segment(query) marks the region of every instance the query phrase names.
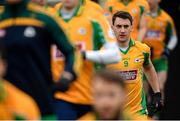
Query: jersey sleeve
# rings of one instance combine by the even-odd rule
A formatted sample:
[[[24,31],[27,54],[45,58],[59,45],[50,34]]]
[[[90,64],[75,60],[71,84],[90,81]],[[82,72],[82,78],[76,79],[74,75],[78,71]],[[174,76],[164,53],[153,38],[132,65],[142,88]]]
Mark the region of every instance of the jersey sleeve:
[[[143,44],[142,47],[143,51],[144,59],[143,65],[146,66],[148,66],[150,62],[151,58],[151,54],[150,47],[149,47],[145,44]]]
[[[104,34],[102,28],[98,22],[93,20],[91,21],[93,28],[93,42],[94,46],[93,44],[94,50],[99,50],[106,42]]]
[[[109,0],[107,0],[107,2],[105,4],[105,11],[108,12],[112,13],[112,7]]]
[[[174,22],[170,16],[167,22],[166,31],[167,38],[170,38],[172,36],[176,36],[176,31],[175,27]]]
[[[54,17],[54,19],[52,18],[48,18],[47,28],[49,31],[52,37],[52,42],[56,44],[58,48],[63,54],[65,57],[65,68],[64,70],[73,74],[74,76],[75,74],[74,70],[75,58],[74,49],[72,45],[67,38],[65,34],[60,25]]]

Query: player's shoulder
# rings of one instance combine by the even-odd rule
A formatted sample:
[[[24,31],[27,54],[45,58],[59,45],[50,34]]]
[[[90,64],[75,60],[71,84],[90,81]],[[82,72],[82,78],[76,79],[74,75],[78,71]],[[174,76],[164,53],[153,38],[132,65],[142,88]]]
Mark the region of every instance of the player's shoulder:
[[[124,120],[148,120],[148,119],[147,115],[141,115],[137,113],[133,113],[130,111],[126,109],[125,111],[124,109],[123,116],[124,116]]]
[[[62,3],[60,2],[56,4],[55,5],[54,7],[57,11],[62,5]]]
[[[107,0],[106,5],[115,5],[120,2],[117,1],[119,0]]]
[[[58,20],[57,16],[56,18],[54,14],[49,12],[49,11],[46,10],[42,7],[36,4],[30,2],[28,5],[27,9],[33,13],[35,19],[37,19],[43,22],[44,23],[49,24],[56,23]]]
[[[91,120],[96,120],[95,114],[92,112],[90,112],[86,114],[79,118],[78,120],[90,120],[93,121]]]
[[[161,9],[161,11],[160,11],[162,15],[163,19],[165,19],[167,21],[172,22],[174,20],[172,18],[165,10]]]
[[[134,41],[134,43],[135,47],[142,51],[143,52],[148,52],[149,53],[150,51],[150,47],[146,44],[139,41]]]
[[[87,3],[88,6],[89,4],[91,8],[92,7],[98,11],[98,12],[103,13],[104,10],[103,9],[100,5],[92,1],[88,0]]]

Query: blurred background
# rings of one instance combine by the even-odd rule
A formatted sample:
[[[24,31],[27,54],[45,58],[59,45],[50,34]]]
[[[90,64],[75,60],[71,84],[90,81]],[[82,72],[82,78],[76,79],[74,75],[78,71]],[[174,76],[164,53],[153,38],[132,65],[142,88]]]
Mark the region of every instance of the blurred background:
[[[161,115],[161,119],[180,119],[180,44],[178,41],[178,45],[176,48],[171,54],[171,55],[169,59],[169,67],[170,65],[168,79],[165,88],[165,108],[162,113]],[[173,19],[174,20],[177,31],[178,39],[179,41],[180,35],[180,0],[162,0],[161,4],[160,4],[163,9],[168,13],[170,14]],[[53,6],[55,4],[61,0],[47,0],[49,5]],[[104,2],[107,0],[92,0],[104,6]]]
[[[168,79],[166,84],[165,95],[166,93],[165,100],[165,109],[162,113],[161,115],[161,119],[180,119],[180,110],[179,112],[180,106],[180,69],[180,44],[178,44],[178,45],[174,51],[171,54],[169,62],[169,66],[170,66]],[[180,37],[180,1],[178,0],[162,0],[160,6],[171,15],[175,23],[177,31],[178,37],[179,39]],[[92,0],[99,3],[103,6],[104,6],[104,1],[106,0]]]
[[[168,79],[166,85],[166,92],[165,90],[166,96],[166,104],[165,109],[161,116],[163,120],[164,119],[179,119],[180,117],[179,111],[180,107],[180,93],[179,95],[180,89],[180,69],[180,58],[179,60],[180,54],[180,46],[178,43],[178,45],[174,51],[172,53],[170,57],[170,66]],[[178,0],[162,0],[161,5],[161,7],[165,9],[172,17],[174,20],[176,26],[178,37],[179,39],[180,35],[180,1]]]
[[[170,67],[169,72],[168,81],[167,79],[165,94],[166,94],[165,105],[165,109],[162,113],[161,115],[161,119],[180,119],[180,110],[179,112],[180,106],[180,75],[179,77],[180,71],[180,50],[180,45],[179,43],[175,50],[171,53],[171,56],[169,62]],[[178,0],[162,0],[161,5],[161,7],[171,15],[175,23],[177,31],[178,37],[179,39],[180,37],[180,1]],[[48,0],[49,5],[53,5],[59,1],[61,0]],[[104,2],[107,0],[92,0],[100,4],[104,7]]]

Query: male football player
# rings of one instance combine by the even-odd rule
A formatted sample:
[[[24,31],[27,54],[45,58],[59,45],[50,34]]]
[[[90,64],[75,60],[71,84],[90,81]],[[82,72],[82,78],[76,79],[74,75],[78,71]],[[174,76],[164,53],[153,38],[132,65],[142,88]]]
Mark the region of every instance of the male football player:
[[[142,76],[143,78],[143,71],[147,77],[150,84],[154,92],[153,105],[156,109],[160,109],[162,105],[160,104],[162,103],[160,90],[157,75],[153,65],[150,59],[150,49],[146,44],[142,44],[142,43],[138,41],[134,41],[130,36],[132,29],[133,18],[132,17],[128,12],[120,11],[116,13],[115,13],[112,20],[112,27],[115,33],[119,47],[119,54],[121,54],[122,58],[122,60],[117,64],[112,64],[108,66],[108,68],[112,68],[117,70],[117,73],[121,75],[125,79],[127,95],[127,100],[125,105],[125,109],[129,109],[131,112],[135,113],[139,113],[143,115],[147,114],[146,104],[146,100],[144,90]]]

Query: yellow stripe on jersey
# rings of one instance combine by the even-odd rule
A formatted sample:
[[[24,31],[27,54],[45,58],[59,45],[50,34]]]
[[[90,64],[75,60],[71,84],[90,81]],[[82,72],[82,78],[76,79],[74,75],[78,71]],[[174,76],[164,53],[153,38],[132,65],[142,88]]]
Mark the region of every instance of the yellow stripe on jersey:
[[[41,27],[44,26],[43,22],[40,21],[36,19],[30,18],[9,18],[11,19],[7,19],[5,20],[0,22],[0,27],[1,29],[9,27],[13,25],[19,25],[17,26],[21,25],[20,26],[26,25],[33,26]]]

